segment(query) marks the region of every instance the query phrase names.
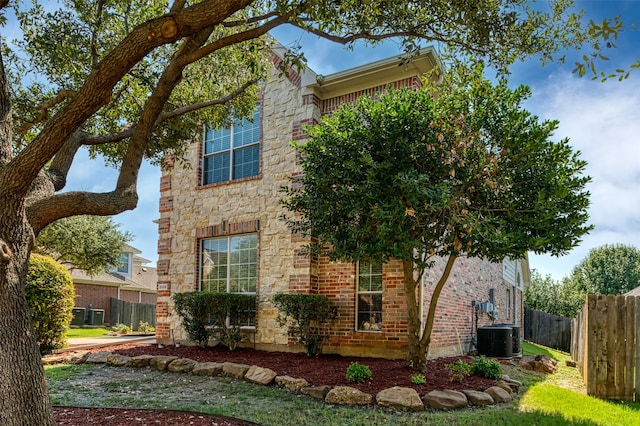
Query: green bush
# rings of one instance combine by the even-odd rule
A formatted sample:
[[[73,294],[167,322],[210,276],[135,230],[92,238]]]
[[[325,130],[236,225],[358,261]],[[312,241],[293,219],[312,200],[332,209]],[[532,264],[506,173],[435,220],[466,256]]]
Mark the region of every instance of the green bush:
[[[483,355],[473,358],[471,366],[473,373],[479,374],[490,379],[496,380],[501,378],[502,373],[501,366],[497,361],[488,359]]]
[[[367,365],[360,364],[357,362],[351,362],[347,369],[346,376],[345,376],[348,381],[358,383],[363,383],[373,375],[370,369]]]
[[[426,379],[424,375],[422,374],[416,374],[411,377],[411,382],[416,385],[421,385],[426,383]]]
[[[155,332],[155,328],[148,323],[149,322],[144,322],[140,320],[138,328],[138,332],[146,334],[153,333]]]
[[[224,345],[233,350],[243,337],[239,327],[247,322],[248,312],[255,313],[255,296],[242,294],[217,292],[188,292],[186,293],[177,293],[173,296],[175,311],[182,318],[183,326],[190,339],[194,341],[201,346],[206,346],[210,338],[214,338]]]
[[[29,266],[27,274],[25,291],[35,335],[42,354],[48,354],[54,350],[65,346],[66,342],[65,332],[69,327],[72,317],[75,293],[72,278],[66,268],[58,263],[52,258],[36,254],[32,254],[29,260]]]
[[[472,374],[472,366],[468,363],[461,359],[459,359],[454,362],[445,364],[444,367],[452,373],[451,379],[460,381],[466,377]]]
[[[111,327],[114,332],[118,334],[122,334],[126,335],[132,333],[132,328],[127,325],[118,323]]]
[[[310,356],[317,356],[321,354],[323,342],[329,337],[329,326],[337,317],[337,309],[328,298],[322,295],[308,294],[288,294],[280,293],[273,296],[274,305],[280,310],[277,320],[279,324],[288,326],[289,336],[305,347],[306,353]]]

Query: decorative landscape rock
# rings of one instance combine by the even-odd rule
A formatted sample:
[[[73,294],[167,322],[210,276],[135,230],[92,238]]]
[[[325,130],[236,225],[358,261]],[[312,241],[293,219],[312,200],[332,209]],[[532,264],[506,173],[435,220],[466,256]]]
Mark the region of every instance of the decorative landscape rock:
[[[508,392],[510,394],[514,393],[513,392],[513,390],[506,381],[502,380],[500,380],[494,385],[501,388]]]
[[[141,355],[134,357],[130,360],[130,364],[128,364],[132,367],[141,368],[148,367],[150,363],[150,360],[154,357],[151,355]]]
[[[308,387],[308,382],[303,378],[295,378],[288,376],[278,376],[274,379],[277,386],[282,387],[294,392],[299,391],[303,388]],[[325,393],[322,397],[317,399],[324,399],[329,389],[326,389]]]
[[[500,387],[496,386],[492,386],[484,391],[491,396],[495,402],[499,403],[503,402],[507,402],[512,400],[512,396],[507,391]]]
[[[258,366],[228,362],[198,362],[191,359],[171,356],[142,355],[131,357],[103,351],[95,353],[75,353],[65,356],[51,356],[43,357],[43,363],[67,362],[105,363],[111,366],[125,366],[141,368],[147,366],[162,371],[166,370],[177,373],[191,373],[196,375],[213,376],[223,373],[232,377],[259,384],[267,385],[275,380],[277,385],[295,392],[299,391],[304,394],[331,404],[352,405],[370,405],[373,401],[373,396],[350,386],[308,386],[306,379],[287,376],[279,376],[271,369]],[[425,406],[435,409],[446,410],[464,408],[471,404],[475,406],[482,406],[511,401],[510,390],[517,393],[522,383],[512,379],[507,375],[503,375],[502,380],[483,392],[472,390],[457,391],[451,390],[435,390],[428,393],[421,398],[413,388],[396,386],[378,392],[375,401],[379,406],[417,411],[423,410]],[[546,362],[550,365],[556,365],[542,359],[523,364],[523,366]]]
[[[79,352],[73,352],[65,357],[64,361],[65,363],[74,364],[80,364],[85,363],[86,359],[89,357],[90,353],[87,351],[83,351]]]
[[[69,354],[63,355],[49,355],[42,357],[42,365],[61,364],[61,363],[68,364],[82,364],[86,362],[89,357],[89,352],[84,351],[82,352],[73,352]]]
[[[87,363],[100,364],[105,364],[107,361],[107,357],[112,353],[108,351],[99,351],[101,352],[92,353],[89,355],[85,362]]]
[[[557,369],[557,361],[549,357],[542,355],[537,355],[533,360],[526,362],[521,363],[521,367],[525,369],[539,372],[550,373],[554,373]]]
[[[118,367],[130,365],[129,364],[131,357],[123,355],[114,354],[110,354],[112,355],[107,356],[106,363],[107,364],[111,366],[114,366]]]
[[[328,393],[333,387],[326,385],[321,386],[309,387],[304,387],[299,390],[303,393],[313,398],[323,400],[325,399]]]
[[[423,405],[436,409],[443,410],[447,410],[463,408],[468,406],[468,400],[464,393],[452,390],[434,390],[422,396]]]
[[[491,405],[495,403],[492,396],[487,393],[473,390],[463,390],[462,393],[464,393],[470,403],[475,406],[480,406]]]
[[[243,379],[247,371],[249,370],[250,366],[245,364],[234,363],[228,362],[223,362],[223,373],[230,376],[240,379]]]
[[[223,363],[213,362],[198,362],[194,367],[191,373],[195,375],[208,376],[215,376],[221,374],[223,370]]]
[[[166,371],[168,364],[177,359],[179,358],[176,356],[155,356],[150,360],[149,364],[151,368],[156,369],[160,371]]]
[[[250,382],[259,384],[266,385],[270,383],[274,380],[278,373],[270,369],[261,367],[254,365],[249,368],[249,370],[245,373],[244,378],[245,380]]]
[[[372,395],[363,392],[355,388],[347,386],[336,386],[327,393],[325,400],[328,403],[344,405],[370,405],[373,399]]]
[[[170,362],[167,367],[167,370],[171,372],[182,373],[187,373],[192,371],[196,363],[194,360],[186,358],[180,358]]]
[[[380,391],[376,396],[376,402],[380,405],[386,407],[400,409],[409,409],[415,411],[420,411],[424,410],[424,404],[416,391],[412,388],[402,387],[397,386]]]

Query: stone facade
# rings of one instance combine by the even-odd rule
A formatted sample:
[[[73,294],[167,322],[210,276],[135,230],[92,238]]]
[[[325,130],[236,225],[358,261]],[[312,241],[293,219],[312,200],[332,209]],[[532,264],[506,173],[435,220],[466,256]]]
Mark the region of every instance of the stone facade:
[[[339,307],[339,318],[323,351],[333,353],[401,358],[406,356],[407,326],[402,267],[398,261],[383,265],[383,319],[381,327],[374,331],[356,331],[356,265],[308,257],[301,251],[305,242],[300,236],[291,232],[280,218],[283,212],[280,188],[289,184],[291,177],[301,172],[298,162],[299,154],[289,143],[305,139],[304,124],[312,124],[344,102],[351,102],[363,94],[376,94],[388,85],[417,88],[422,84],[419,76],[438,64],[432,52],[428,52],[406,67],[399,67],[395,58],[322,78],[308,69],[301,74],[292,71],[284,75],[274,70],[260,94],[261,128],[259,171],[257,176],[202,186],[202,141],[193,141],[188,158],[191,168],[177,166],[162,176],[158,226],[159,235],[158,290],[156,336],[160,343],[188,340],[177,315],[172,315],[172,294],[200,290],[200,248],[202,239],[251,233],[257,235],[257,311],[251,344],[260,349],[301,351],[301,347],[291,344],[284,328],[276,323],[278,312],[271,301],[274,294],[284,292],[316,293],[328,296]],[[468,351],[476,322],[473,302],[485,302],[489,287],[498,298],[504,282],[501,264],[473,263],[461,258],[441,299],[432,348],[441,347],[444,353],[463,347]],[[423,294],[428,295],[432,280],[426,276]],[[520,323],[519,317],[510,322]]]

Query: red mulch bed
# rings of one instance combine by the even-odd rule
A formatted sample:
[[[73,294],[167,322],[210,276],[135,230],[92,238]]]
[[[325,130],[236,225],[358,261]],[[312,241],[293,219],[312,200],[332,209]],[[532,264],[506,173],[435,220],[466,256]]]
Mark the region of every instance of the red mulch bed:
[[[471,362],[471,357],[453,357],[430,360],[423,374],[426,379],[425,385],[416,385],[411,382],[411,377],[417,373],[408,367],[407,361],[376,358],[344,357],[336,355],[323,355],[317,358],[311,358],[302,353],[268,352],[242,348],[231,351],[223,347],[203,348],[192,346],[169,346],[161,348],[154,344],[130,344],[92,350],[94,352],[105,350],[118,354],[132,356],[147,354],[152,355],[171,355],[203,362],[233,362],[269,368],[274,370],[277,374],[306,379],[311,386],[329,385],[334,386],[350,386],[375,396],[381,390],[395,386],[413,387],[421,396],[432,390],[454,389],[485,390],[493,384],[492,380],[475,375],[460,380],[452,380],[451,373],[443,366],[461,358]],[[152,410],[75,409],[56,407],[56,421],[61,425],[79,425],[102,424],[116,425],[187,424],[196,426],[209,425],[240,425],[249,423],[224,423],[231,420],[213,416],[190,413]],[[348,365],[353,361],[369,366],[373,374],[367,382],[358,384],[347,381],[345,376]]]

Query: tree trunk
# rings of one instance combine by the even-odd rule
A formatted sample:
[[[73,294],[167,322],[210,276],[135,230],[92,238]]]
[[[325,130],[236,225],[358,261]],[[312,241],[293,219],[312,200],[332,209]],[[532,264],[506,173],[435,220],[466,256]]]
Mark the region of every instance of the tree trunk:
[[[426,348],[422,341],[421,328],[420,307],[416,294],[416,290],[418,287],[418,283],[414,277],[414,265],[412,259],[403,259],[404,286],[408,317],[408,356],[409,366],[413,369],[423,371],[426,367]]]
[[[440,294],[447,281],[457,256],[451,255],[448,259],[444,271],[435,288],[431,296],[424,328],[421,333],[420,305],[424,300],[418,300],[416,293],[417,286],[422,284],[422,277],[414,278],[414,265],[412,260],[403,260],[404,283],[408,316],[408,355],[409,365],[412,369],[423,371],[426,367],[426,362],[428,354],[435,317],[435,313]]]
[[[0,246],[1,250],[0,263],[0,369],[2,376],[0,383],[0,400],[2,404],[0,411],[0,424],[4,426],[18,426],[31,425],[46,426],[55,424],[40,354],[32,327],[30,315],[25,296],[25,284],[29,255],[33,243],[33,234],[24,217],[24,210],[19,202],[14,202],[1,193],[3,201],[0,207]]]

